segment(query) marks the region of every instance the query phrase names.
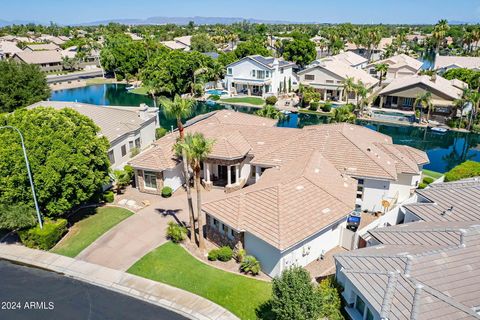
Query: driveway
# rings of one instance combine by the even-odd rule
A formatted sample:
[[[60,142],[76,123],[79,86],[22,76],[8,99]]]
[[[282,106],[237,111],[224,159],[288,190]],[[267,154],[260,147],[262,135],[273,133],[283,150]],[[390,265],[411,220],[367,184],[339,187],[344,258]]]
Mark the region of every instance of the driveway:
[[[159,196],[144,195],[133,189],[123,196],[134,198],[138,204],[142,202],[142,196],[150,202],[150,205],[140,210],[136,213],[111,229],[94,242],[80,253],[76,258],[82,260],[92,263],[115,269],[125,271],[143,256],[162,244],[167,241],[166,239],[165,232],[169,221],[188,221],[188,212],[185,192],[182,190],[177,191],[171,198],[164,199]],[[224,195],[223,190],[218,189],[214,189],[210,192],[202,191],[202,199],[204,202],[209,201]],[[193,199],[195,205],[195,192],[193,189]],[[168,212],[167,216],[161,212]]]

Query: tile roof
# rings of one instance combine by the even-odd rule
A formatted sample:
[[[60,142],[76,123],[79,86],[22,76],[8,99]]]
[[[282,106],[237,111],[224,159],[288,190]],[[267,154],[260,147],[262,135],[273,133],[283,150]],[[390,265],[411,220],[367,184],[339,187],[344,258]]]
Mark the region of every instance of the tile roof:
[[[420,61],[409,56],[405,54],[400,54],[378,61],[374,63],[370,64],[370,66],[384,63],[389,65],[389,68],[396,69],[406,66],[418,71],[422,67],[423,63]]]
[[[466,223],[448,222],[419,222],[374,230],[370,233],[383,244],[375,246],[335,255],[338,270],[344,274],[383,318],[394,319],[479,319],[480,315],[476,314],[475,310],[480,304],[480,257],[478,253],[480,248],[480,221]]]
[[[329,225],[343,218],[354,209],[356,193],[356,181],[342,174],[327,160],[317,151],[311,151],[280,168],[273,168],[266,171],[258,182],[250,186],[235,192],[222,199],[203,204],[203,210],[238,230],[247,231],[279,249],[284,250],[318,232]]]
[[[58,110],[65,108],[70,108],[90,118],[99,126],[103,135],[111,142],[127,133],[132,132],[139,129],[147,120],[143,120],[139,115],[138,110],[134,110],[124,107],[109,107],[71,102],[49,101],[41,101],[30,106],[27,108],[44,107],[51,107]],[[155,117],[155,114],[149,114],[150,118]]]
[[[353,67],[356,66],[360,65],[369,61],[368,60],[362,56],[350,51],[346,51],[330,57],[326,57],[318,60],[322,61],[326,59],[332,59],[343,63]]]
[[[17,47],[15,43],[8,41],[0,41],[0,52],[11,54],[17,53],[23,51],[18,47]]]
[[[52,50],[53,51],[33,51],[29,52],[25,51],[21,52],[17,52],[15,55],[21,60],[26,63],[31,64],[36,64],[57,63],[62,62],[62,56],[60,52]]]
[[[399,78],[393,79],[389,85],[388,85],[379,92],[380,95],[387,95],[393,92],[397,91],[404,90],[412,86],[418,86],[416,85],[424,86],[442,93],[448,96],[452,100],[458,99],[462,96],[463,92],[462,87],[466,87],[466,84],[462,83],[458,81],[451,81],[441,77],[437,75],[434,81],[430,76],[424,75],[415,75],[413,76],[407,76]]]
[[[440,69],[450,67],[464,68],[471,69],[480,69],[480,57],[453,56],[436,56],[435,60],[434,69]]]
[[[40,44],[30,44],[25,47],[28,48],[34,51],[55,51],[55,50],[59,51],[60,49],[61,48],[57,45],[53,43],[44,43]]]
[[[424,202],[405,205],[406,209],[420,218],[425,221],[475,221],[480,220],[480,204],[478,200],[480,197],[480,179],[469,179],[463,181],[433,184],[429,188],[416,190],[416,193],[428,202]]]

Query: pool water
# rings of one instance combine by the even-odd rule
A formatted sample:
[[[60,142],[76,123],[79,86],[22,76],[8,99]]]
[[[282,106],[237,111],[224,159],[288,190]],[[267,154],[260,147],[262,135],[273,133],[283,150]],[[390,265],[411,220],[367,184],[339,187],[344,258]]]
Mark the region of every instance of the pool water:
[[[392,137],[394,143],[408,145],[426,151],[431,162],[424,168],[440,172],[445,172],[457,165],[467,160],[480,161],[480,135],[468,133],[451,131],[440,135],[425,128],[364,121],[357,121],[357,124],[364,126]],[[141,102],[153,107],[153,100],[147,96],[130,93],[125,89],[125,85],[115,84],[107,84],[105,85],[97,85],[80,88],[57,91],[52,92],[51,100],[62,101],[75,101],[94,104],[124,106],[138,106]],[[305,126],[329,123],[330,118],[322,115],[298,113],[291,113],[278,123],[278,126],[283,127],[301,128]],[[222,105],[211,103],[196,103],[190,118],[216,110],[227,109],[253,114],[257,109],[253,107]],[[176,121],[165,116],[163,112],[159,112],[160,125],[167,129],[176,127]]]
[[[206,93],[212,95],[224,95],[228,93],[222,90],[214,89],[210,90],[207,90]]]
[[[381,110],[383,111],[373,111],[373,118],[380,119],[378,120],[398,121],[413,122],[414,120],[414,116],[398,112],[390,111],[385,111]]]

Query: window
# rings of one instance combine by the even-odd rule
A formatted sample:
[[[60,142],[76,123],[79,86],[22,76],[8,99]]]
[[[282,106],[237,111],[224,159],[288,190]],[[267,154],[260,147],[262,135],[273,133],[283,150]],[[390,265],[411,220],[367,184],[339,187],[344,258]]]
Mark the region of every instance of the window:
[[[270,76],[270,71],[266,71],[266,78],[269,78]]]
[[[283,74],[284,72],[284,68],[280,68],[280,73]]]
[[[140,149],[141,145],[141,139],[139,138],[138,137],[135,141],[135,147]]]
[[[305,76],[305,80],[315,80],[315,76],[314,75],[306,74]]]
[[[111,151],[108,151],[108,154],[109,160],[111,164],[115,163],[114,151],[113,150],[109,150]]]
[[[121,153],[122,157],[126,155],[127,151],[126,150],[126,145],[123,145],[121,148]]]
[[[257,79],[265,79],[265,71],[263,70],[257,70]]]
[[[252,70],[252,77],[255,77],[256,75],[256,70]]]
[[[364,183],[364,179],[358,179],[357,181],[359,185],[363,185]]]
[[[374,320],[374,318],[373,314],[369,308],[367,308],[366,320]]]
[[[223,225],[223,231],[226,235],[228,232],[228,226],[224,224]]]
[[[134,146],[134,142],[133,141],[129,141],[129,147],[131,150]]]
[[[355,306],[355,309],[363,316],[365,308],[365,302],[357,295]]]
[[[144,183],[146,188],[157,189],[156,173],[154,172],[148,171],[144,171]]]
[[[405,106],[409,106],[409,107],[413,106],[413,100],[415,99],[411,98],[404,98],[404,102],[403,105]]]
[[[235,232],[232,228],[230,231],[231,236],[234,237],[235,237]]]
[[[330,84],[334,83],[334,80],[326,80],[327,85],[328,84]]]
[[[227,68],[227,75],[232,75],[233,73],[233,72],[232,68]]]

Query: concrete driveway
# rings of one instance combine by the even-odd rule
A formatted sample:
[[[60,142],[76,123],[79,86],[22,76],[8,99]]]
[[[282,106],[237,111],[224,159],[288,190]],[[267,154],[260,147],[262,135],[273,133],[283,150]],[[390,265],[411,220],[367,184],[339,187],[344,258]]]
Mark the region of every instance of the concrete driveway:
[[[176,192],[171,198],[165,199],[159,196],[143,195],[136,190],[131,190],[131,196],[140,204],[142,196],[150,202],[150,205],[140,210],[136,213],[108,231],[80,253],[76,258],[81,260],[119,270],[124,271],[146,254],[167,241],[165,232],[169,221],[189,221],[185,191],[181,190]],[[212,200],[224,195],[223,190],[218,189],[214,189],[210,192],[202,191],[202,198],[204,202]],[[166,211],[172,214],[166,215],[162,214]],[[195,202],[195,191],[193,190],[193,194]],[[129,197],[127,193],[124,197]]]

